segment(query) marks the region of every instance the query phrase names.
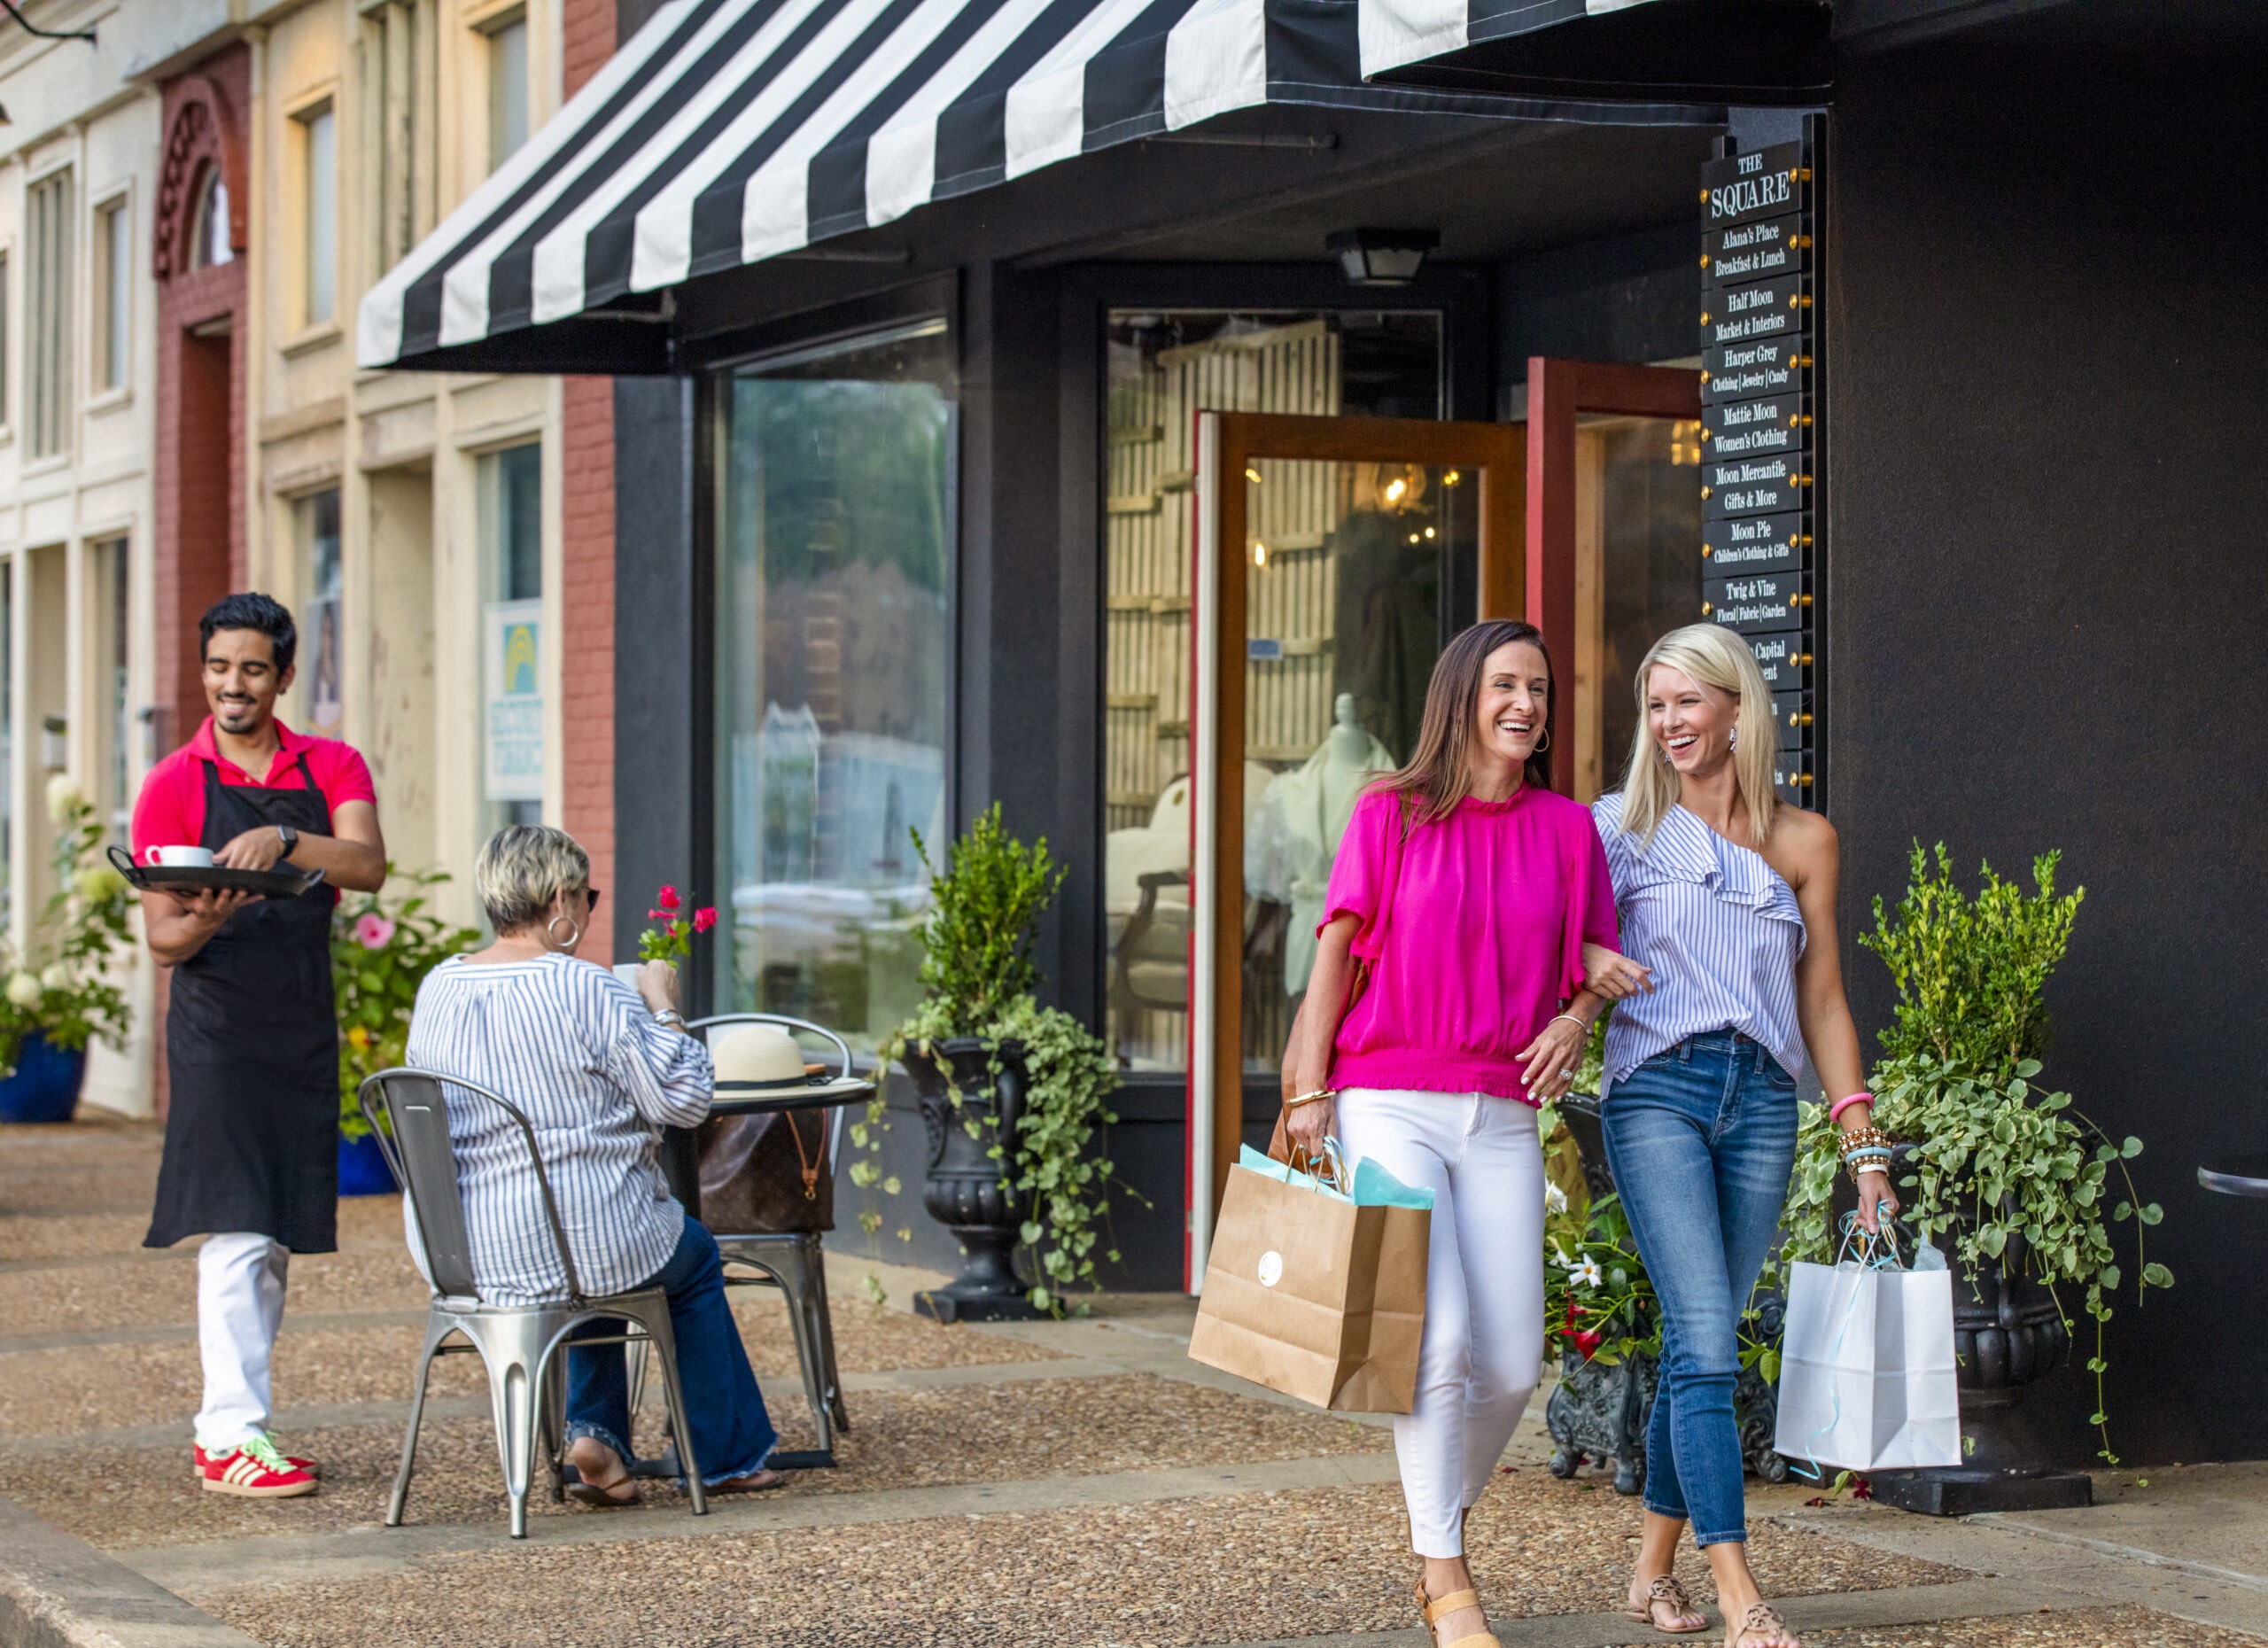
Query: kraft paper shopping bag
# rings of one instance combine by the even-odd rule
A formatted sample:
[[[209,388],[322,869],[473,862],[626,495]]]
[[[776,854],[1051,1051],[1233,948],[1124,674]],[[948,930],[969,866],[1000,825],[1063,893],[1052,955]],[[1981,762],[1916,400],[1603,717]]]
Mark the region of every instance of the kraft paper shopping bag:
[[[1408,1412],[1411,1404],[1423,1322],[1431,1210],[1405,1205],[1357,1205],[1344,1193],[1327,1193],[1304,1174],[1275,1175],[1241,1167],[1231,1168],[1213,1240],[1190,1352],[1192,1358],[1322,1408],[1347,1411]]]
[[[1775,1445],[1784,1457],[1858,1472],[1959,1465],[1961,1458],[1950,1272],[1943,1269],[1907,1270],[1847,1260],[1834,1266],[1799,1263],[1790,1266]]]

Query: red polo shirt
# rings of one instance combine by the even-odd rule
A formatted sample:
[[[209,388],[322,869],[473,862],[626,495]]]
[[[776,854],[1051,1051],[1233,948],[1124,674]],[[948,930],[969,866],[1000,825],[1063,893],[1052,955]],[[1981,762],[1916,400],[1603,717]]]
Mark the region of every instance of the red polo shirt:
[[[206,761],[214,762],[222,785],[291,789],[305,789],[297,763],[304,752],[308,772],[333,813],[345,803],[359,800],[376,803],[375,790],[367,766],[359,752],[343,742],[296,735],[279,720],[275,724],[281,745],[268,772],[256,779],[218,753],[212,718],[208,716],[189,744],[161,759],[147,774],[136,805],[132,827],[133,849],[137,859],[150,845],[193,845],[201,843],[206,816]]]

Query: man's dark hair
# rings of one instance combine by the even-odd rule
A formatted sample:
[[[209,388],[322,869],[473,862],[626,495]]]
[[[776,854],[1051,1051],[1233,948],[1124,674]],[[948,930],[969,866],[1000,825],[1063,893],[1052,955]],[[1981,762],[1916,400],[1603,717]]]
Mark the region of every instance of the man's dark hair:
[[[199,622],[200,661],[208,654],[214,634],[220,630],[256,630],[270,637],[274,662],[278,672],[291,667],[296,655],[297,630],[290,610],[264,593],[243,592],[228,595],[206,610]]]

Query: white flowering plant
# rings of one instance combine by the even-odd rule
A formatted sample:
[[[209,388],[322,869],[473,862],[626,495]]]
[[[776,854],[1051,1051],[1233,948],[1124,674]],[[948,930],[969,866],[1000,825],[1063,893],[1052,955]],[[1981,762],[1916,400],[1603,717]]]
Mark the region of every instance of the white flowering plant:
[[[95,808],[74,781],[59,773],[49,784],[47,803],[55,834],[51,861],[56,888],[33,928],[29,946],[19,955],[0,945],[6,984],[0,991],[0,1065],[12,1069],[24,1038],[36,1034],[58,1049],[80,1050],[97,1035],[114,1047],[123,1047],[128,1026],[128,999],[115,976],[115,957],[133,943],[128,923],[133,892],[125,878],[102,854],[105,832]]]

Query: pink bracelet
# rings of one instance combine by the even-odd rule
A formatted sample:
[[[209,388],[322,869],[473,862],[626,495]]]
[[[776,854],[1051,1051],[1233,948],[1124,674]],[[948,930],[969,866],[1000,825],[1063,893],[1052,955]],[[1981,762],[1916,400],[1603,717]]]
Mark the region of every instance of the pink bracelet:
[[[1830,1122],[1838,1122],[1843,1112],[1854,1105],[1873,1103],[1873,1096],[1870,1092],[1860,1092],[1841,1099],[1831,1108],[1829,1115]]]

